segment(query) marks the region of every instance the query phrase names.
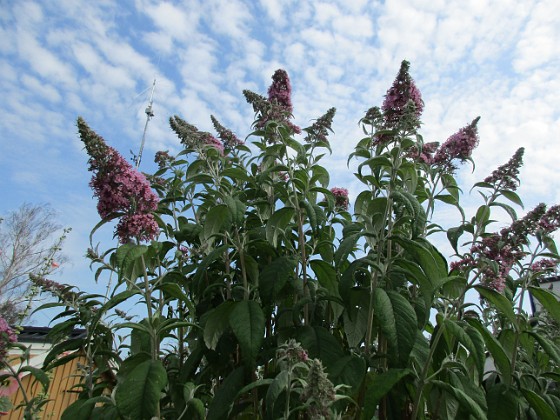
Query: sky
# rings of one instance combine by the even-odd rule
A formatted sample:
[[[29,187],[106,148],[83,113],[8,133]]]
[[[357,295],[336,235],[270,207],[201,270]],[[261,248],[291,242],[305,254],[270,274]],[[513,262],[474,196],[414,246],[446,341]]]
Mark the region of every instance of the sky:
[[[241,137],[248,135],[254,114],[241,93],[244,88],[265,95],[275,69],[286,69],[292,81],[295,123],[306,127],[333,105],[337,110],[331,140],[334,152],[324,163],[330,169],[332,186],[349,188],[352,201],[361,189],[345,162],[361,135],[357,122],[371,106],[380,105],[404,58],[412,63],[410,71],[425,102],[421,132],[426,141],[443,141],[479,115],[480,144],[473,155],[477,167],[463,166],[457,173],[468,211],[480,204],[469,190],[473,183],[482,180],[498,166],[506,162],[519,147],[526,147],[520,192],[528,210],[538,203],[560,204],[560,94],[560,11],[556,0],[338,0],[322,1],[290,0],[204,0],[166,1],[151,0],[93,1],[71,0],[0,0],[0,157],[0,215],[16,209],[23,203],[49,203],[58,213],[61,225],[73,228],[63,248],[69,260],[53,278],[89,291],[101,291],[105,285],[95,284],[84,255],[89,244],[89,231],[100,221],[88,183],[87,156],[77,135],[76,118],[81,115],[96,132],[129,159],[140,147],[152,82],[156,79],[153,108],[155,115],[148,126],[141,170],[154,171],[153,154],[159,150],[179,151],[179,141],[167,124],[170,116],[178,115],[203,130],[212,131],[210,114]],[[95,234],[105,249],[114,245],[110,229]]]

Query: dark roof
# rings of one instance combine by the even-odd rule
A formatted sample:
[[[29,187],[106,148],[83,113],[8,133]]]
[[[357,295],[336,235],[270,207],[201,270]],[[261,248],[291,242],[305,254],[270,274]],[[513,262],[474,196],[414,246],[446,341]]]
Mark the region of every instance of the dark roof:
[[[47,338],[48,333],[53,329],[49,327],[23,326],[20,331],[18,337],[18,341],[23,342],[33,342],[37,343],[44,342],[50,342],[52,341],[51,337]],[[77,338],[82,335],[87,331],[84,329],[74,329],[68,338]]]

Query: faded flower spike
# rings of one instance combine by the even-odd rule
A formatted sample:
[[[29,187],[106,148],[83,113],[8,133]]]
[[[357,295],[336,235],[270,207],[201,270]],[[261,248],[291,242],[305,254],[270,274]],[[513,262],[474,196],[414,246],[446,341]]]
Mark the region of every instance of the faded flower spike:
[[[491,175],[484,179],[484,182],[492,184],[498,189],[503,189],[513,191],[515,191],[519,185],[519,170],[523,163],[524,147],[518,149],[508,162],[494,170]]]
[[[230,130],[221,125],[217,119],[211,114],[211,120],[220,140],[223,144],[223,147],[227,149],[232,149],[244,143]]]
[[[188,122],[177,116],[172,116],[169,121],[171,127],[178,136],[182,144],[188,148],[193,148],[199,150],[199,152],[206,147],[214,147],[222,156],[224,151],[224,145],[210,133],[200,131],[193,125],[188,123]]]
[[[419,126],[419,119],[424,108],[424,104],[420,92],[409,73],[410,62],[403,60],[398,74],[390,89],[387,92],[382,107],[386,122],[390,125],[396,125],[408,112],[408,106],[410,101],[414,106],[413,115],[417,121],[416,126]]]
[[[94,191],[94,195],[99,199],[97,207],[99,215],[104,219],[108,218],[121,217],[116,230],[121,243],[129,242],[133,238],[147,241],[155,238],[158,233],[158,226],[151,212],[156,211],[159,200],[155,193],[151,190],[150,185],[145,176],[134,168],[114,149],[106,144],[103,138],[92,131],[82,118],[78,118],[78,127],[81,138],[90,157],[89,162],[89,169],[93,174],[90,185]]]
[[[330,131],[332,133],[332,124],[336,109],[333,107],[328,110],[324,115],[319,118],[308,128],[304,129],[308,134],[305,138],[305,141],[311,143],[320,142],[328,144],[329,142],[327,137]]]
[[[477,117],[468,125],[449,137],[437,151],[434,157],[434,163],[452,172],[456,169],[452,162],[454,160],[458,160],[464,162],[471,157],[473,151],[478,145],[479,141],[477,125],[480,117]]]

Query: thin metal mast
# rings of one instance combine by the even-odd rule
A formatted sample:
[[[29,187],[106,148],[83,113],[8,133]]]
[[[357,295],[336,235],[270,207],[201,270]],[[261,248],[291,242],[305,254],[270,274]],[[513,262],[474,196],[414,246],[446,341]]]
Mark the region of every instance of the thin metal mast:
[[[154,77],[154,79],[151,92],[150,99],[148,106],[145,111],[147,116],[145,125],[142,138],[140,149],[136,159],[136,169],[138,169],[141,161],[143,150],[145,143],[146,135],[148,124],[150,120],[154,115],[153,108],[152,110],[154,92],[155,88],[156,80]]]

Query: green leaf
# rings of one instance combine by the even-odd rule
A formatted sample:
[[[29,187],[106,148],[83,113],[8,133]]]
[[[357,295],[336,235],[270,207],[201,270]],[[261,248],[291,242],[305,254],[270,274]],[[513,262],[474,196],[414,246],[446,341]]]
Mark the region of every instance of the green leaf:
[[[45,359],[43,363],[43,367],[48,370],[50,367],[49,365],[60,355],[65,352],[70,351],[77,350],[81,348],[84,344],[84,338],[72,338],[74,339],[69,339],[52,347],[50,351]]]
[[[319,223],[316,209],[312,204],[305,200],[301,200],[299,203],[300,207],[302,207],[305,209],[308,221],[311,228],[314,233],[318,231],[319,227]]]
[[[220,420],[227,419],[232,406],[239,390],[243,387],[244,375],[244,367],[239,367],[230,373],[224,380],[215,393],[214,397],[211,401],[208,409],[207,420]]]
[[[119,282],[125,279],[133,283],[143,272],[142,257],[148,250],[148,246],[129,243],[128,244],[124,244],[118,247],[115,256],[118,268]]]
[[[494,306],[514,325],[516,325],[516,319],[514,311],[512,302],[510,301],[503,295],[494,290],[484,286],[475,286],[475,288],[479,293],[480,295]]]
[[[487,205],[483,205],[478,208],[475,218],[476,221],[478,226],[485,226],[487,223],[491,214],[491,211],[489,206]]]
[[[458,241],[461,236],[465,230],[463,225],[461,225],[457,227],[449,228],[447,231],[447,237],[455,252],[456,253],[458,253]]]
[[[557,365],[560,364],[560,350],[558,346],[546,337],[540,334],[532,332],[528,333],[533,336],[539,343],[548,355],[555,361]]]
[[[89,420],[92,418],[98,419],[99,417],[93,415],[96,404],[104,403],[108,403],[110,400],[105,396],[96,397],[87,399],[79,399],[67,407],[62,414],[61,420]],[[111,418],[117,418],[116,415]],[[117,415],[119,414],[115,413]]]
[[[368,315],[366,309],[358,308],[351,312],[354,317],[351,317],[348,309],[344,311],[343,316],[344,331],[350,348],[357,348],[363,339],[367,330]]]
[[[336,251],[335,250],[334,259],[336,266],[340,266],[341,263],[346,260],[349,254],[354,251],[357,242],[361,236],[361,233],[354,233],[344,238]]]
[[[308,352],[311,358],[319,358],[327,368],[337,362],[340,358],[344,356],[344,352],[338,341],[336,339],[328,330],[323,327],[317,326],[306,326],[297,328],[296,333],[296,338]]]
[[[217,307],[209,312],[209,313],[204,326],[204,333],[203,335],[206,346],[210,349],[215,350],[219,340],[229,326],[229,318],[234,306],[234,302],[230,301],[225,301]]]
[[[539,418],[543,420],[554,420],[558,419],[558,415],[546,402],[543,398],[534,392],[530,390],[526,389],[521,389],[522,394],[530,405],[535,411]]]
[[[264,337],[265,323],[265,318],[262,310],[260,306],[256,301],[250,300],[236,302],[229,316],[229,323],[240,345],[243,357],[250,363],[253,363],[257,356],[261,346]]]
[[[322,260],[311,260],[309,262],[312,269],[315,274],[320,285],[328,291],[330,295],[337,297],[341,297],[338,290],[338,284],[337,280],[336,271],[332,265]]]
[[[18,371],[21,372],[26,372],[26,371],[31,373],[35,379],[39,381],[43,387],[43,392],[47,392],[50,382],[49,376],[41,369],[31,366],[28,365],[23,367]]]
[[[469,353],[474,359],[479,375],[479,379],[482,378],[484,370],[485,358],[483,340],[479,332],[468,324],[462,323],[449,319],[445,319],[443,325],[469,352]]]
[[[410,303],[402,296],[394,291],[386,291],[381,288],[374,289],[373,301],[374,313],[381,329],[387,340],[388,346],[388,357],[396,366],[406,366],[411,351],[414,345],[416,337],[417,322],[416,313]]]
[[[372,419],[374,416],[380,400],[399,382],[404,378],[412,373],[409,369],[390,369],[385,372],[378,374],[372,372],[368,372],[366,382],[366,397],[364,405],[364,410],[362,414],[362,419]]]
[[[229,210],[231,218],[233,225],[237,226],[241,226],[243,225],[246,208],[246,205],[237,198],[234,198],[230,196],[225,196],[224,200]]]
[[[161,361],[149,359],[136,365],[124,378],[117,386],[115,393],[115,401],[119,411],[124,417],[132,419],[151,419],[157,412],[162,391],[167,383],[166,371]]]
[[[511,420],[517,418],[519,401],[518,400],[517,390],[502,383],[496,383],[488,387],[486,394],[486,398],[488,409],[488,418],[494,420]]]
[[[211,208],[208,212],[205,219],[203,231],[205,240],[207,240],[224,230],[227,230],[231,224],[232,218],[229,207],[223,204],[221,205],[217,205]]]
[[[262,299],[267,302],[271,302],[275,300],[280,292],[286,284],[289,278],[293,277],[295,272],[296,262],[294,258],[283,256],[277,258],[265,266],[259,276],[259,293]]]
[[[251,178],[247,175],[247,173],[244,169],[237,167],[231,167],[224,169],[221,173],[222,176],[231,178],[234,181],[239,181],[250,182]]]
[[[278,244],[278,237],[280,234],[284,234],[293,217],[295,213],[295,209],[292,207],[284,207],[274,212],[268,221],[266,227],[266,235],[267,241],[276,247]]]
[[[428,242],[419,239],[415,241],[405,238],[397,237],[392,239],[403,247],[411,256],[415,262],[419,264],[434,288],[436,287],[440,281],[448,276],[447,262],[440,252]]]
[[[479,320],[471,318],[466,321],[481,334],[488,349],[493,359],[495,364],[501,375],[501,381],[507,385],[511,385],[511,362],[501,344],[490,332],[487,328],[483,326]]]
[[[554,319],[556,322],[560,322],[560,303],[557,296],[551,292],[547,290],[537,287],[529,287],[529,290],[532,296],[538,300],[541,304]]]
[[[522,201],[518,195],[518,194],[513,191],[509,190],[500,190],[500,193],[506,198],[512,202],[518,205],[522,208],[524,207]]]
[[[347,355],[340,359],[329,368],[329,376],[334,384],[344,384],[352,387],[352,393],[357,392],[361,385],[366,375],[366,361],[361,357],[355,354]]]
[[[266,415],[265,419],[270,420],[275,419],[274,412],[274,406],[276,401],[283,391],[287,390],[289,379],[287,370],[282,370],[274,379],[274,380],[268,389],[266,397]]]
[[[486,414],[476,401],[468,395],[461,389],[453,386],[445,382],[437,380],[430,381],[430,383],[437,387],[442,389],[455,397],[462,407],[469,411],[475,418],[482,420],[486,420],[487,418]]]

